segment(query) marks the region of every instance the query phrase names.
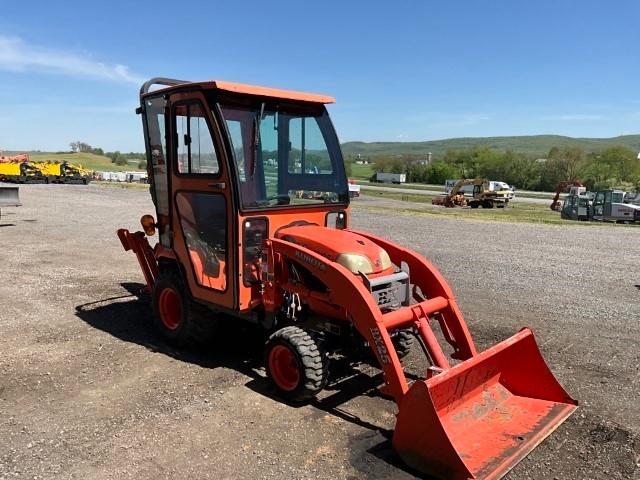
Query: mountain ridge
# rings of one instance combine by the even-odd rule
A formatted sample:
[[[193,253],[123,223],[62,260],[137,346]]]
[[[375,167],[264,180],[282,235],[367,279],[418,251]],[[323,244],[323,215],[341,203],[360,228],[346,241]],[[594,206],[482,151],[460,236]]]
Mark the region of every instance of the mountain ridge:
[[[458,150],[479,147],[487,147],[499,150],[509,150],[530,155],[544,157],[552,147],[578,147],[588,152],[598,151],[615,146],[624,146],[637,152],[640,151],[640,134],[636,134],[605,138],[572,137],[559,135],[503,136],[487,137],[463,137],[417,142],[370,142],[352,141],[342,143],[342,148],[345,155],[361,155],[370,156],[393,155],[426,155],[430,152],[436,156],[443,155],[448,149]]]

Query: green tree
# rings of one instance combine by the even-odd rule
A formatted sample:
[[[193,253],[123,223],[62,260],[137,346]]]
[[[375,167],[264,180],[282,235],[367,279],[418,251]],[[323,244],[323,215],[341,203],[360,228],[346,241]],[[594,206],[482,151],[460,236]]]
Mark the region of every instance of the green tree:
[[[115,165],[121,165],[124,163],[117,163],[123,160],[126,165],[126,158],[122,155],[120,151],[117,151],[113,152],[108,152],[107,155]]]
[[[444,184],[447,179],[456,179],[461,176],[458,168],[454,165],[450,163],[446,163],[445,161],[435,161],[426,168],[426,177],[424,181],[427,183],[436,184]]]
[[[618,182],[628,182],[633,180],[640,172],[640,162],[635,152],[625,147],[612,147],[605,150],[600,154],[595,156],[595,161],[607,165],[613,178]]]
[[[561,174],[563,174],[566,180],[573,180],[577,179],[580,172],[584,167],[586,163],[586,156],[584,151],[578,147],[566,147],[562,149],[555,147],[550,150],[548,156],[548,160],[553,161]]]

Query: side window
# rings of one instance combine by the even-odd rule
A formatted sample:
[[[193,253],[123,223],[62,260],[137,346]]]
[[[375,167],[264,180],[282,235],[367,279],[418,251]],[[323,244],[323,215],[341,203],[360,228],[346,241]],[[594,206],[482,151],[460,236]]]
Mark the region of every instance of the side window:
[[[260,158],[262,162],[265,190],[265,194],[267,198],[277,196],[279,192],[278,183],[278,159],[279,155],[278,148],[278,125],[275,113],[266,113],[262,119],[260,125]]]
[[[184,105],[179,105],[174,109],[176,140],[176,149],[177,171],[182,174],[201,174],[214,175],[219,172],[219,164],[212,138],[202,106],[198,102]]]
[[[332,174],[333,171],[329,154],[324,138],[316,119],[313,117],[292,117],[289,122],[289,131],[290,149],[288,163],[288,173],[295,174]]]
[[[603,204],[604,202],[604,192],[600,192],[598,193],[597,194],[594,203],[595,204]]]
[[[167,176],[166,154],[165,119],[164,111],[166,102],[162,97],[155,97],[145,100],[145,112],[147,133],[148,153],[150,162],[149,169],[153,178],[152,197],[157,209],[160,241],[165,246],[170,246],[171,242],[170,238],[168,234],[169,226],[168,218],[169,214],[169,198]]]
[[[242,135],[242,126],[240,121],[236,120],[227,120],[226,122],[229,133],[231,146],[234,152],[234,157],[236,162],[237,170],[241,182],[246,182],[244,146]]]

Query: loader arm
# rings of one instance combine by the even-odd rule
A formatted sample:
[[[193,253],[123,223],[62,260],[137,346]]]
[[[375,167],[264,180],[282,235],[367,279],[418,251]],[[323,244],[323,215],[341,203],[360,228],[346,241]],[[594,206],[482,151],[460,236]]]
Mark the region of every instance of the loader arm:
[[[436,268],[425,258],[417,253],[369,233],[351,230],[355,233],[369,239],[386,250],[394,264],[401,265],[404,261],[408,266],[411,273],[411,281],[414,286],[414,300],[418,303],[426,299],[441,298],[447,301],[447,306],[439,311],[440,315],[435,318],[440,324],[444,335],[449,344],[455,349],[452,358],[460,360],[465,360],[477,354],[475,346],[463,316],[455,300],[454,294],[445,279]],[[417,294],[416,287],[420,290],[421,294]]]

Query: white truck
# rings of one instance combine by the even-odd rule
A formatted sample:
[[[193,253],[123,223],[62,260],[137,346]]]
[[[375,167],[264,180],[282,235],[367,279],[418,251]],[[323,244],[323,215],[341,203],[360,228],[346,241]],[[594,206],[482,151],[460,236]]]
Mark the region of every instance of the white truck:
[[[406,182],[406,173],[390,173],[378,172],[370,179],[374,182],[385,183],[401,184]]]
[[[352,198],[359,197],[361,189],[360,185],[357,184],[355,180],[349,179],[348,181],[349,197]]]

